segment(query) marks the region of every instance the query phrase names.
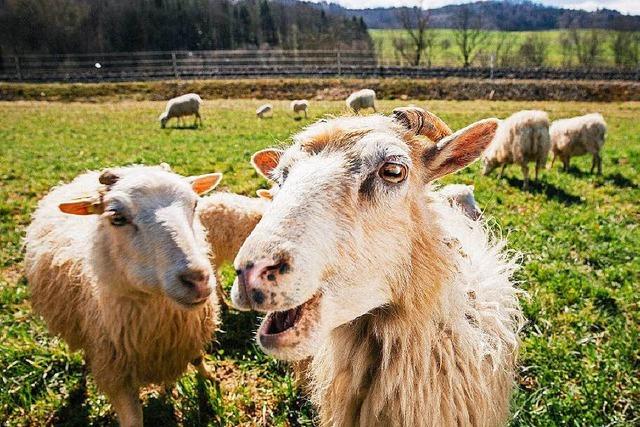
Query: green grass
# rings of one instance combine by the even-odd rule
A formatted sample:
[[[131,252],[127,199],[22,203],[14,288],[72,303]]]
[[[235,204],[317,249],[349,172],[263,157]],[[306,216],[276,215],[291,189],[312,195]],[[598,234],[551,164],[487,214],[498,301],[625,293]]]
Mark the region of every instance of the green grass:
[[[489,56],[494,53],[499,40],[504,37],[512,43],[511,55],[515,56],[515,60],[518,61],[518,50],[523,41],[531,35],[535,35],[546,43],[546,66],[560,67],[564,64],[563,60],[562,45],[560,41],[563,30],[549,30],[547,31],[536,31],[508,32],[490,31],[487,39],[480,48],[480,53],[473,65],[478,66],[489,66]],[[454,29],[433,29],[429,30],[433,35],[434,39],[432,59],[432,67],[458,67],[462,65],[459,49],[455,44]],[[406,31],[402,29],[370,29],[369,33],[380,56],[385,61],[396,62],[401,58],[395,51],[393,44],[393,39],[398,37],[408,39]],[[610,32],[601,32],[605,41],[601,46],[599,65],[604,66],[614,66],[614,60],[609,41]],[[574,64],[577,59],[573,58]]]
[[[529,322],[522,333],[523,342],[518,390],[513,399],[513,426],[576,425],[638,425],[640,419],[639,283],[640,279],[640,145],[640,103],[608,104],[544,102],[429,101],[417,103],[438,113],[456,129],[483,116],[503,116],[522,108],[544,108],[555,118],[601,110],[610,125],[604,152],[604,177],[586,174],[591,160],[586,157],[574,159],[570,173],[562,173],[557,166],[528,192],[522,192],[520,170],[509,167],[505,178],[479,176],[477,164],[445,181],[475,183],[477,199],[509,239],[511,248],[525,253],[525,265],[518,278],[530,296],[522,301]],[[204,129],[160,129],[155,120],[164,104],[153,102],[126,102],[105,104],[16,102],[0,104],[0,358],[0,425],[54,424],[115,424],[111,408],[89,379],[85,388],[81,354],[70,353],[63,342],[49,335],[41,320],[30,311],[27,286],[23,277],[21,238],[37,201],[52,186],[86,170],[121,164],[169,162],[179,173],[224,172],[223,189],[250,195],[266,184],[247,163],[253,151],[283,141],[308,122],[327,113],[340,113],[343,102],[313,102],[309,121],[296,122],[285,110],[287,102],[274,102],[276,118],[259,121],[252,112],[260,102],[248,100],[218,100],[204,103]],[[215,386],[199,382],[192,371],[179,382],[173,396],[162,399],[154,389],[145,393],[145,413],[149,426],[182,422],[186,425],[310,425],[313,411],[296,389],[285,365],[263,355],[251,340],[258,319],[252,314],[231,312],[226,317],[207,362],[215,368],[221,381]],[[402,101],[380,101],[381,110],[388,112]],[[225,286],[230,286],[234,274],[228,266],[223,271]]]

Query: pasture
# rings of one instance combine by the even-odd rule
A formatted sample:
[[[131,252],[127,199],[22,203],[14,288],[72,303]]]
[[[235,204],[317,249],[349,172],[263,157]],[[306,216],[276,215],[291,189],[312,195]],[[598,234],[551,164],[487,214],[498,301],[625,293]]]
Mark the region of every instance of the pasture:
[[[489,66],[489,56],[495,53],[498,45],[502,43],[502,53],[510,45],[509,55],[518,63],[523,59],[518,56],[518,50],[523,42],[530,36],[535,36],[545,43],[546,48],[545,52],[546,58],[545,65],[551,67],[563,67],[563,55],[561,38],[564,33],[560,30],[548,30],[546,31],[514,31],[510,32],[500,31],[490,31],[485,42],[480,47],[480,52],[474,66]],[[433,29],[428,30],[433,38],[433,44],[432,67],[443,67],[462,66],[459,49],[456,45],[454,30],[448,29]],[[394,62],[402,58],[396,53],[393,43],[394,38],[403,38],[408,40],[408,35],[404,29],[370,29],[369,33],[380,58],[384,61]],[[603,30],[598,32],[603,42],[599,47],[599,66],[615,66],[614,57],[610,47],[610,39],[613,33],[609,31]],[[575,62],[575,58],[571,59]]]
[[[562,173],[558,164],[527,192],[521,191],[522,179],[519,167],[509,167],[504,178],[479,176],[479,163],[443,181],[475,184],[476,198],[496,230],[509,237],[510,248],[523,254],[524,266],[517,277],[528,294],[522,301],[528,323],[523,331],[518,387],[512,401],[513,426],[584,425],[637,425],[640,421],[640,258],[637,253],[640,246],[640,103],[510,102],[464,101],[413,101],[441,116],[454,130],[482,117],[503,117],[520,109],[538,108],[548,111],[552,119],[599,111],[610,125],[603,153],[603,176],[589,175],[590,157],[573,158],[570,172]],[[69,352],[63,342],[48,333],[42,321],[30,311],[28,290],[22,272],[21,237],[39,198],[60,181],[67,181],[85,170],[132,163],[156,164],[165,161],[181,174],[197,174],[216,171],[225,173],[219,189],[250,195],[269,185],[250,168],[249,156],[258,149],[286,142],[292,133],[324,115],[344,112],[343,101],[311,101],[308,120],[294,121],[286,101],[274,101],[274,119],[257,120],[253,111],[264,101],[232,99],[205,101],[202,111],[204,127],[200,129],[161,129],[156,119],[165,106],[160,102],[70,103],[26,102],[0,102],[0,341],[0,425],[86,424],[115,425],[113,413],[90,379],[84,382],[82,355]],[[144,392],[147,425],[312,425],[313,410],[296,387],[286,365],[263,355],[252,340],[258,321],[254,314],[230,311],[223,316],[223,325],[209,351],[207,363],[215,369],[219,379],[217,385],[201,381],[191,372],[184,376],[170,396],[161,396],[155,388]],[[412,101],[378,101],[383,113]],[[227,290],[233,280],[233,269],[224,265],[223,276]]]

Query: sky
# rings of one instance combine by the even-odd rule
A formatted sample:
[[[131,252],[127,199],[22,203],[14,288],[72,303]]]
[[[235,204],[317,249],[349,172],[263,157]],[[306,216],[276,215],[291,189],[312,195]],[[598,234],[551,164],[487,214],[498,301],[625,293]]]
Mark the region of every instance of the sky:
[[[640,15],[640,0],[538,0],[536,2],[548,5],[566,8],[577,9],[582,9],[591,11],[600,8],[604,8],[617,10],[623,13]],[[330,2],[337,3],[345,7],[350,8],[393,7],[391,6],[416,5],[420,0],[331,0]],[[470,0],[426,0],[422,3],[427,7],[431,8],[443,6],[449,4],[457,4],[472,1]],[[318,2],[322,0],[309,0],[314,2]]]

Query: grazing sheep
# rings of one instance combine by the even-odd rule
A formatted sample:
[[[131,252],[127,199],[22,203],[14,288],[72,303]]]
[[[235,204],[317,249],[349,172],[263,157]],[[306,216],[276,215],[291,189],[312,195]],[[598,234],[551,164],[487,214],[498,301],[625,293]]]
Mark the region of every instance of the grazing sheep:
[[[550,129],[552,157],[551,167],[553,167],[556,157],[559,157],[563,163],[563,170],[568,171],[571,157],[583,155],[589,153],[593,156],[592,165],[590,171],[592,174],[597,165],[597,174],[602,175],[602,159],[600,153],[605,141],[605,136],[607,127],[604,119],[600,113],[593,113],[568,119],[555,120],[551,125]]]
[[[261,119],[266,117],[267,116],[271,113],[272,113],[273,107],[271,104],[264,104],[262,105],[256,109],[256,113],[257,117]]]
[[[500,176],[501,178],[507,164],[515,163],[521,166],[524,178],[523,189],[527,190],[529,181],[528,172],[528,162],[535,162],[535,178],[537,182],[539,170],[545,165],[550,147],[549,130],[549,120],[546,112],[533,110],[524,110],[514,114],[500,123],[494,139],[481,158],[484,164],[483,175],[487,175],[498,166],[502,165]]]
[[[404,126],[417,121],[374,115],[366,117],[345,117],[314,124],[295,136],[293,145],[285,150],[263,150],[254,155],[253,162],[263,175],[275,178],[280,187],[260,222],[242,246],[234,262],[239,277],[232,293],[234,305],[267,313],[257,333],[257,340],[266,353],[285,360],[302,360],[312,356],[309,378],[313,401],[319,408],[320,426],[354,426],[373,425],[406,426],[504,425],[507,419],[519,342],[517,335],[523,320],[512,276],[517,265],[505,250],[505,242],[493,239],[482,221],[472,221],[440,197],[424,196],[424,186],[471,163],[489,145],[498,124],[496,119],[483,120],[431,143],[416,135],[425,129]],[[422,114],[417,108],[399,114]]]
[[[444,198],[448,202],[450,206],[459,208],[463,211],[465,215],[471,219],[476,220],[483,214],[476,202],[474,195],[474,185],[456,184],[451,184],[443,187],[434,193]]]
[[[307,118],[307,111],[309,104],[310,103],[306,100],[295,100],[290,103],[290,107],[293,112],[298,116],[299,116],[300,111],[304,112],[304,117]]]
[[[375,113],[377,111],[375,106],[376,94],[374,90],[368,89],[363,89],[353,93],[346,99],[346,106],[357,114],[358,114],[360,110],[367,108],[372,108]]]
[[[86,362],[100,390],[108,395],[122,426],[142,426],[142,410],[139,400],[139,388],[148,384],[171,384],[186,370],[189,362],[194,363],[202,375],[209,376],[201,357],[203,349],[210,341],[218,322],[218,303],[211,294],[215,279],[208,258],[204,231],[194,212],[199,195],[215,187],[221,178],[220,174],[204,175],[187,179],[158,167],[132,166],[82,174],[70,183],[55,188],[40,201],[27,232],[25,265],[34,311],[42,315],[50,331],[61,336],[72,350],[84,349]]]
[[[184,117],[194,115],[195,117],[193,127],[197,126],[198,122],[202,126],[202,119],[199,110],[202,100],[198,94],[190,93],[172,99],[168,101],[165,111],[158,117],[162,128],[165,128],[168,121],[172,118],[176,118],[179,126],[180,124],[180,120]]]

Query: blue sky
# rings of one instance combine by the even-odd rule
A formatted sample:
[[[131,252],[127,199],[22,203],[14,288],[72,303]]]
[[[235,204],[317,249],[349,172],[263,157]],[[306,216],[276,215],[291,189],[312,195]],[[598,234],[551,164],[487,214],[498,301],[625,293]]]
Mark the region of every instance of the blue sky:
[[[543,0],[539,0],[538,3],[555,6],[575,9],[594,10],[601,8],[605,8],[618,10],[624,13],[635,14],[640,15],[640,0]],[[407,5],[416,5],[420,1],[412,0],[331,0],[331,2],[336,3],[349,8],[360,8],[385,7]],[[465,2],[471,2],[468,0],[426,0],[422,3],[427,7],[438,7],[449,4],[457,4]],[[309,0],[314,2],[318,2],[321,0]]]

